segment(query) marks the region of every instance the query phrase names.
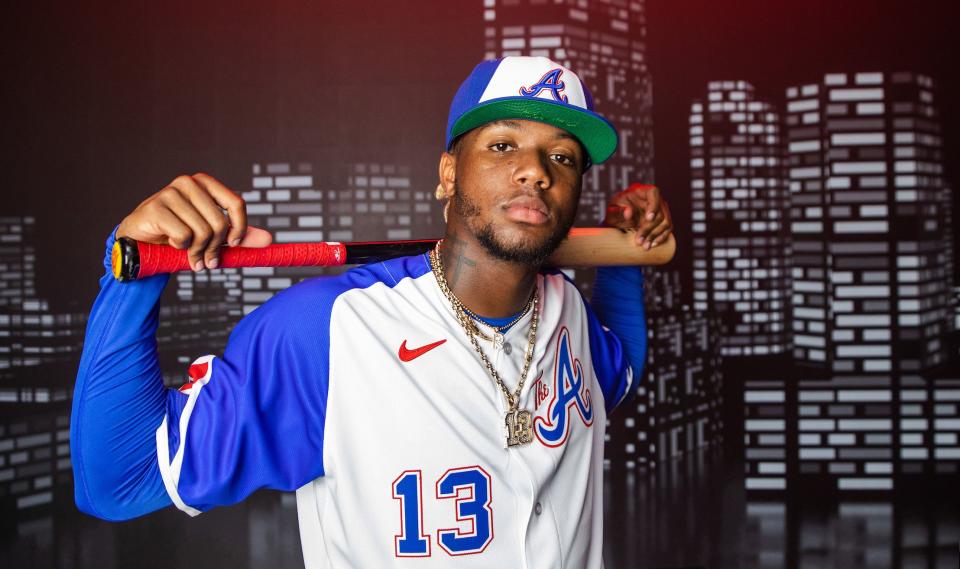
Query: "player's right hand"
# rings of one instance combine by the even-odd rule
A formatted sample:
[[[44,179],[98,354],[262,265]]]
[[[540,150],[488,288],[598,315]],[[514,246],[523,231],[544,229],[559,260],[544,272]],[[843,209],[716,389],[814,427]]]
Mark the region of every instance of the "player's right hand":
[[[223,245],[254,247],[261,247],[270,244],[272,238],[267,231],[247,226],[246,204],[242,198],[210,175],[199,173],[192,176],[180,175],[165,187],[145,200],[121,222],[116,233],[117,237],[128,237],[138,241],[159,244],[167,244],[178,249],[188,249],[189,262],[194,271],[217,268],[219,261],[219,250]]]

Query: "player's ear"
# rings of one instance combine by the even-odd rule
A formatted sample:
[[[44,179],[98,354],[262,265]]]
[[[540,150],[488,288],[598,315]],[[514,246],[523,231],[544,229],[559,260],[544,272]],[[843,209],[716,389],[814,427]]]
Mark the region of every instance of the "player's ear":
[[[456,164],[457,156],[448,152],[443,152],[440,158],[438,172],[440,182],[438,186],[436,195],[437,199],[447,199],[451,198],[455,191],[456,169]]]

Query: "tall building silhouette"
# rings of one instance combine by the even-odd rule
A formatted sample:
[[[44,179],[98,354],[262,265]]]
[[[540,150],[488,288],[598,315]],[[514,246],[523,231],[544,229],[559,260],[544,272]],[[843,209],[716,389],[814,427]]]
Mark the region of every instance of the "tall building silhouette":
[[[796,375],[788,364],[780,366],[761,366],[767,377],[750,377],[745,380],[743,386],[744,424],[745,487],[749,491],[782,491],[788,489],[788,481],[797,477],[797,424]]]
[[[73,361],[79,356],[86,319],[86,313],[55,312],[51,309],[48,300],[37,296],[35,278],[36,245],[35,218],[27,217],[0,217],[0,265],[2,272],[0,285],[0,370],[16,369],[52,363]],[[16,385],[17,389],[29,387],[25,385]]]
[[[620,144],[615,155],[602,165],[595,165],[585,174],[577,221],[581,225],[598,225],[603,218],[608,197],[636,182],[653,183],[652,81],[647,62],[645,3],[641,0],[617,3],[564,0],[549,3],[536,0],[484,0],[484,57],[488,59],[512,55],[546,56],[575,71],[592,91],[596,110],[615,124],[620,135]]]
[[[35,218],[27,217],[0,217],[0,374],[0,511],[27,510],[52,503],[56,495],[65,494],[72,476],[69,449],[69,418],[72,387],[87,317],[85,313],[58,312],[51,310],[48,300],[37,297],[35,279]]]
[[[787,124],[790,186],[793,203],[791,226],[794,249],[794,355],[797,360],[828,371],[859,373],[923,370],[946,361],[944,336],[952,329],[949,318],[952,259],[949,195],[944,191],[942,145],[938,111],[934,105],[932,80],[924,76],[907,73],[829,73],[820,82],[787,89]]]
[[[34,231],[35,219],[31,217],[6,216],[0,218],[0,310],[13,309],[20,306],[24,300],[35,296],[34,283],[34,276],[36,256],[31,237]]]
[[[955,445],[957,405],[952,403],[954,379],[939,377],[953,326],[951,219],[944,185],[939,119],[930,78],[909,73],[869,73],[829,73],[820,81],[788,88],[785,120],[791,200],[790,228],[793,246],[791,329],[800,378],[787,386],[786,401],[796,415],[785,429],[796,446],[796,469],[802,479],[827,481],[839,490],[890,490],[897,475],[921,475],[956,467]],[[939,424],[944,432],[931,432]]]
[[[751,378],[744,387],[747,490],[784,490],[789,480],[825,484],[841,491],[892,490],[899,476],[957,473],[960,457],[959,379],[944,365],[956,347],[956,300],[952,294],[954,255],[950,191],[944,184],[939,116],[931,78],[910,73],[828,73],[821,81],[787,88],[784,125],[790,195],[791,289],[789,316],[794,366],[767,378]]]
[[[744,356],[779,354],[789,349],[785,314],[789,291],[789,241],[784,219],[788,206],[786,184],[782,174],[782,140],[779,114],[772,103],[756,99],[752,85],[744,81],[715,81],[708,84],[707,98],[692,103],[690,118],[691,194],[694,265],[694,307],[699,310],[714,311],[721,316],[723,355]]]
[[[330,196],[329,214],[330,240],[339,241],[359,241],[398,240],[440,236],[442,228],[434,226],[432,212],[433,194],[422,184],[414,185],[410,167],[391,164],[371,163],[357,163],[349,166],[345,175],[345,183]]]

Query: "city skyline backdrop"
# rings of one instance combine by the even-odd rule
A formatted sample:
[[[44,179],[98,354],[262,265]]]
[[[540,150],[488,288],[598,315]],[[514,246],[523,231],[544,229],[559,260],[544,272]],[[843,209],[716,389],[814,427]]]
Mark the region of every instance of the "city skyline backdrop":
[[[942,9],[922,3],[911,10],[895,2],[790,5],[695,3],[686,11],[639,0],[476,0],[467,11],[434,2],[430,22],[411,20],[411,11],[388,4],[367,22],[361,9],[306,3],[202,14],[173,11],[75,13],[106,33],[94,38],[65,26],[85,47],[77,53],[37,50],[43,61],[80,61],[55,81],[83,78],[90,90],[70,95],[82,112],[25,113],[14,125],[28,143],[8,147],[26,166],[12,169],[13,183],[33,189],[13,198],[0,223],[4,279],[0,299],[0,404],[18,412],[0,419],[0,494],[18,495],[18,510],[49,502],[51,487],[70,482],[63,406],[45,406],[31,419],[27,406],[69,399],[69,366],[76,356],[106,234],[133,206],[180,172],[207,170],[245,196],[251,223],[271,230],[277,241],[398,239],[439,236],[444,225],[432,193],[448,99],[465,73],[483,56],[546,55],[577,71],[593,91],[599,110],[619,126],[622,145],[611,161],[587,173],[578,224],[597,224],[606,199],[632,182],[658,183],[671,207],[680,253],[669,266],[645,270],[650,343],[646,371],[635,400],[613,415],[608,428],[607,466],[618,473],[652,469],[694,451],[721,446],[745,464],[745,490],[766,495],[812,484],[836,491],[890,491],[900,476],[957,475],[960,464],[960,375],[955,212],[959,81],[948,72],[946,33],[933,33]],[[233,323],[281,289],[322,270],[267,268],[179,274],[168,285],[158,334],[166,382],[174,386],[193,357],[221,350]],[[55,104],[63,92],[18,88],[21,104]],[[84,143],[76,154],[53,154],[38,166],[35,147],[66,147],[70,139]],[[67,192],[32,174],[42,164],[76,190]],[[50,240],[50,227],[71,228],[70,239]],[[68,140],[39,138],[59,125]],[[590,272],[576,271],[577,282],[589,293]],[[43,74],[20,67],[20,76],[35,80]],[[51,192],[70,206],[50,208]],[[906,48],[884,37],[911,37]],[[323,22],[324,34],[315,34],[308,21]],[[386,25],[394,16],[410,27]]]

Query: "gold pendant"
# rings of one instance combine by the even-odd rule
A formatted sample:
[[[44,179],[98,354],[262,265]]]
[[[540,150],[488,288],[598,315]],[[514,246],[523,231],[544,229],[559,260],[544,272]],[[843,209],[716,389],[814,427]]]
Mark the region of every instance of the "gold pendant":
[[[507,429],[507,446],[510,447],[522,445],[530,443],[533,439],[532,416],[530,412],[526,410],[517,410],[515,411],[508,411],[505,418],[505,422]]]
[[[504,344],[504,335],[498,332],[493,332],[493,339],[494,349],[498,350],[502,349]]]

